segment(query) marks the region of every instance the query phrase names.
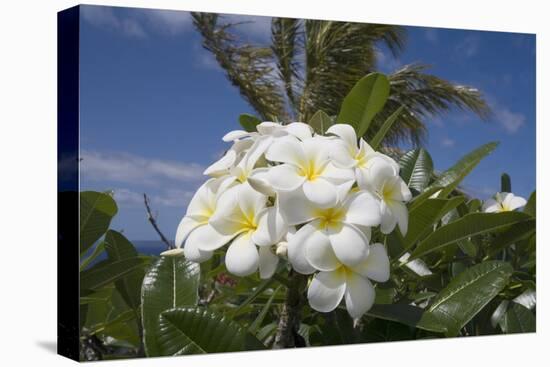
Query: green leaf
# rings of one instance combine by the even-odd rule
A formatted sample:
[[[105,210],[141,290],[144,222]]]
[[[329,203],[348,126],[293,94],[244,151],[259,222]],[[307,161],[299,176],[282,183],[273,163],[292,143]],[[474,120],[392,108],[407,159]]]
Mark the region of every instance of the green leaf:
[[[241,312],[260,295],[270,286],[273,281],[273,277],[268,279],[262,280],[262,281],[254,290],[247,299],[241,303],[238,307],[228,313],[233,317],[237,315]]]
[[[383,107],[389,95],[390,87],[389,81],[385,75],[378,73],[371,73],[359,80],[344,99],[337,120],[338,123],[346,123],[352,125],[356,131],[358,137],[363,136],[368,129],[373,118]]]
[[[419,257],[440,250],[461,240],[474,236],[506,228],[510,225],[528,220],[528,215],[518,212],[503,212],[501,213],[471,213],[444,226],[439,228],[422,241],[421,241],[412,254],[411,259]]]
[[[519,241],[528,237],[534,233],[536,229],[536,222],[534,218],[532,218],[521,222],[514,224],[491,240],[490,245],[487,252],[487,256],[490,257],[494,256],[507,247]]]
[[[536,319],[532,312],[528,309],[522,305],[517,303],[512,302],[511,308],[509,307],[504,316],[500,320],[499,324],[501,328],[504,333],[519,333],[536,332]]]
[[[410,247],[419,240],[427,233],[433,231],[433,226],[447,213],[461,204],[465,199],[461,196],[460,196],[449,199],[428,199],[421,204],[409,211],[409,228],[404,240],[406,248]]]
[[[248,132],[252,132],[256,131],[256,126],[262,121],[258,118],[250,114],[241,114],[239,117],[239,122],[244,129],[244,130]]]
[[[439,196],[441,198],[446,198],[460,183],[479,163],[484,158],[492,152],[498,146],[498,142],[491,142],[476,149],[467,154],[463,157],[453,166],[441,174],[430,187],[437,186],[443,187]]]
[[[203,308],[176,308],[163,312],[160,317],[158,339],[160,355],[178,355],[212,353],[258,350],[266,348],[259,340],[236,323],[221,315]]]
[[[528,200],[523,210],[523,212],[528,214],[534,217],[536,217],[536,191],[533,191]]]
[[[473,266],[465,270],[455,277],[451,281],[438,295],[424,314],[421,323],[437,324],[446,329],[445,334],[448,336],[456,336],[460,330],[465,325],[497,295],[506,285],[513,271],[512,267],[509,263],[501,261],[488,261]]]
[[[80,271],[82,271],[87,268],[89,264],[95,260],[98,256],[102,254],[105,249],[105,242],[101,242],[97,244],[92,253],[84,260],[82,262],[80,266]]]
[[[141,286],[144,275],[144,270],[140,268],[116,281],[115,286],[129,307],[135,310],[141,303]],[[105,236],[105,246],[109,259],[116,261],[126,259],[135,258],[138,256],[138,252],[130,242],[120,233],[116,231],[108,230]]]
[[[505,192],[510,193],[512,192],[511,184],[511,180],[510,176],[506,173],[503,173],[501,176],[501,192]]]
[[[190,262],[181,257],[167,257],[163,256],[154,263],[144,277],[142,288],[142,320],[144,332],[144,337],[145,349],[147,356],[157,356],[161,355],[158,344],[159,316],[163,311],[178,307],[196,306],[198,301],[198,290],[200,274],[200,268],[198,264]]]
[[[382,125],[379,130],[370,142],[371,147],[376,150],[382,142],[386,135],[402,112],[405,106],[401,106],[394,112],[390,115]]]
[[[437,323],[432,323],[428,320],[422,322],[422,318],[424,311],[422,308],[406,304],[399,304],[377,305],[375,304],[367,313],[369,316],[386,320],[393,321],[428,331],[439,332],[444,332],[446,329]]]
[[[80,192],[80,253],[83,254],[106,232],[112,219],[116,214],[118,210],[116,203],[110,195],[104,193],[89,191]]]
[[[255,334],[258,329],[259,329],[265,318],[277,294],[282,287],[283,286],[280,286],[274,290],[271,296],[262,308],[262,309],[254,321],[253,321],[248,330],[252,333]]]
[[[431,157],[427,151],[422,148],[418,148],[410,151],[404,154],[399,161],[400,169],[400,175],[408,186],[420,192],[422,192],[428,185],[433,172],[433,162]]]
[[[321,110],[318,110],[311,118],[308,123],[314,130],[316,133],[321,134],[325,134],[329,127],[333,125],[333,123],[331,117]]]
[[[96,290],[104,286],[116,281],[129,274],[139,269],[142,269],[145,263],[144,259],[135,257],[137,258],[131,258],[114,261],[104,261],[95,265],[95,266],[80,273],[80,289]]]

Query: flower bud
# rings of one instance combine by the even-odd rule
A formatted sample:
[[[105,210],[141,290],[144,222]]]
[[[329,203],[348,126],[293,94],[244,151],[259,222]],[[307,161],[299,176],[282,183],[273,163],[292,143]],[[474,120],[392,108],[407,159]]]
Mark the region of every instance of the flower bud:
[[[283,258],[287,256],[288,248],[288,243],[285,241],[281,241],[283,242],[278,243],[275,251],[276,255]]]

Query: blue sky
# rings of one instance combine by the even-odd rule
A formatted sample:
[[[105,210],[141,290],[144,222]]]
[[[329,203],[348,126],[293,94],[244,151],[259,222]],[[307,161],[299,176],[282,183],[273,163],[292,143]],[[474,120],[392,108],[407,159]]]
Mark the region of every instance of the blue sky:
[[[229,83],[211,55],[201,47],[200,37],[193,28],[189,14],[185,12],[83,6],[81,21],[81,153],[82,157],[81,190],[114,190],[120,211],[111,227],[123,231],[131,240],[156,240],[157,236],[147,221],[141,195],[147,192],[158,215],[158,224],[171,239],[194,191],[205,179],[201,171],[228,147],[220,139],[227,131],[238,128],[237,115],[252,110]],[[482,90],[495,112],[489,122],[482,122],[473,114],[455,110],[441,117],[428,120],[429,135],[426,144],[438,169],[443,170],[469,151],[484,143],[496,140],[502,142],[495,153],[482,162],[466,180],[464,186],[470,193],[485,199],[499,189],[501,172],[508,172],[512,177],[513,192],[526,197],[535,187],[535,39],[534,35],[411,27],[407,27],[408,41],[405,50],[395,59],[381,46],[379,52],[379,70],[390,72],[408,63],[421,62],[432,65],[429,72],[454,82],[470,85]],[[229,20],[248,22],[241,26],[240,35],[252,42],[269,42],[270,17],[231,16]]]

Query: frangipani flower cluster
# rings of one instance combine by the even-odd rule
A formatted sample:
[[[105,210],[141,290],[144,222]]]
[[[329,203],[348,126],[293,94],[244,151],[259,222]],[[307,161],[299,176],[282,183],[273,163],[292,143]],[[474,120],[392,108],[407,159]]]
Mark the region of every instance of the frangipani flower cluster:
[[[358,139],[352,126],[345,124],[332,125],[325,135],[315,134],[309,125],[297,122],[286,125],[272,122],[263,122],[257,126],[257,132],[233,131],[224,136],[222,140],[233,143],[223,157],[205,170],[205,174],[211,177],[196,192],[177,230],[175,250],[171,250],[169,254],[183,253],[190,261],[202,262],[210,258],[215,250],[225,248],[225,264],[228,271],[236,276],[245,276],[258,272],[261,278],[270,278],[277,269],[280,258],[286,258],[294,271],[312,276],[307,293],[311,307],[321,312],[328,312],[338,307],[343,298],[349,314],[354,318],[360,317],[374,304],[375,290],[371,281],[384,282],[390,278],[390,266],[385,247],[379,243],[371,244],[371,229],[378,226],[381,232],[387,234],[398,228],[404,236],[407,232],[408,214],[405,203],[411,199],[411,193],[399,175],[399,167],[393,159],[372,149],[363,139]]]

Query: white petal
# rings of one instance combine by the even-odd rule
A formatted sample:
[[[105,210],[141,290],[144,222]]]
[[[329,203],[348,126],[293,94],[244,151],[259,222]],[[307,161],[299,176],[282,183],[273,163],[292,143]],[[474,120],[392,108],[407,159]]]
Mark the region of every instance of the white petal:
[[[171,249],[161,252],[160,256],[167,256],[176,257],[180,257],[184,255],[184,250],[180,248],[174,248],[176,249]]]
[[[275,272],[279,261],[279,257],[273,253],[270,247],[259,247],[259,271],[261,279],[267,279],[271,277]]]
[[[302,145],[306,160],[303,164],[299,166],[303,167],[313,165],[316,172],[320,172],[326,165],[330,159],[329,154],[329,150],[328,148],[330,145],[328,140],[322,137],[315,137],[302,142]]]
[[[318,206],[324,208],[333,207],[336,203],[338,198],[337,194],[337,190],[336,186],[321,178],[316,179],[311,181],[306,180],[303,185],[303,191],[308,200],[309,200]]]
[[[505,196],[505,197],[503,201],[503,206],[509,210],[510,211],[517,209],[526,205],[527,201],[523,198],[510,193]]]
[[[258,269],[259,263],[259,256],[257,248],[252,242],[249,234],[245,233],[236,238],[231,244],[228,249],[225,256],[225,262],[227,270],[231,273],[238,276],[246,276],[252,274]]]
[[[204,223],[204,221],[198,221],[192,218],[188,217],[183,217],[179,224],[176,232],[175,241],[175,246],[179,248],[192,231],[196,228]]]
[[[273,138],[268,136],[266,137],[261,137],[257,139],[247,152],[239,164],[245,171],[246,173],[250,173],[258,161],[266,151],[269,147],[273,140]]]
[[[310,224],[306,224],[295,233],[288,241],[288,258],[294,270],[302,274],[312,274],[315,270],[309,263],[306,258],[305,253],[306,248],[305,243],[307,238],[313,234],[317,229],[314,225]]]
[[[355,273],[348,271],[346,274],[346,290],[345,294],[346,308],[350,316],[355,319],[359,318],[373,306],[375,299],[375,292],[374,288],[369,280]]]
[[[202,185],[199,188],[195,193],[189,204],[187,209],[186,216],[203,217],[207,218],[212,215],[212,211],[215,207],[216,194],[216,190],[219,184],[216,178],[211,178]]]
[[[302,188],[289,192],[280,192],[277,197],[278,205],[283,215],[286,219],[289,225],[295,225],[302,224],[311,220],[314,218],[314,213],[315,207],[306,197]]]
[[[252,136],[252,133],[244,131],[245,130],[233,130],[235,131],[231,131],[222,137],[222,140],[226,142],[230,142],[239,139]]]
[[[361,170],[362,175],[361,179],[358,179],[358,183],[361,188],[371,190],[375,192],[380,192],[383,186],[387,180],[392,178],[396,176],[395,170],[386,160],[379,158],[373,158],[370,162],[366,170]]]
[[[277,166],[271,167],[266,177],[269,183],[275,190],[282,191],[293,191],[297,189],[302,185],[305,180],[305,177],[299,175],[298,168],[292,165],[288,164],[282,164]]]
[[[308,262],[316,269],[322,271],[331,271],[336,269],[342,265],[335,254],[328,237],[323,231],[317,230],[305,239],[304,247],[305,245],[305,256]]]
[[[270,207],[263,210],[259,215],[257,220],[258,224],[256,231],[253,232],[252,238],[253,242],[259,246],[267,246],[275,244],[283,238],[287,231],[288,225],[285,219],[282,215],[278,207]]]
[[[341,168],[350,168],[355,166],[357,162],[354,158],[353,152],[351,152],[348,146],[343,141],[339,140],[335,140],[331,145],[331,149],[329,153],[330,157],[335,165]]]
[[[357,151],[357,138],[356,133],[354,129],[351,125],[347,124],[335,124],[330,127],[327,131],[327,133],[333,134],[338,136],[343,139],[343,140],[349,148],[353,147]]]
[[[349,182],[355,182],[355,176],[354,169],[350,168],[340,168],[331,163],[328,163],[320,176],[321,177],[326,179],[333,183],[338,185]]]
[[[395,176],[388,179],[384,185],[387,191],[391,192],[390,198],[397,201],[401,201],[408,202],[412,197],[411,193],[409,189],[403,180],[399,176]]]
[[[375,150],[362,138],[360,139],[359,140],[359,149],[360,155],[368,156],[369,155],[376,154]]]
[[[385,282],[389,280],[390,274],[390,262],[385,247],[381,243],[377,243],[370,246],[369,254],[365,260],[353,268],[354,271],[362,275],[378,282]]]
[[[283,126],[279,123],[266,121],[261,123],[256,126],[256,130],[262,135],[272,135],[276,134],[277,131],[282,130],[283,130]]]
[[[405,236],[408,230],[408,213],[406,205],[398,201],[388,201],[387,203],[393,215],[396,219],[400,230],[403,236]]]
[[[299,122],[294,122],[289,124],[284,127],[287,133],[296,137],[303,141],[304,140],[311,138],[313,134],[313,131],[311,127],[307,124]]]
[[[198,228],[190,235],[183,248],[184,255],[187,259],[191,261],[200,263],[205,261],[211,258],[213,253],[212,251],[206,251],[199,248],[201,233],[201,229],[204,228],[209,227],[207,224]],[[197,234],[195,237],[195,233]]]
[[[230,241],[234,236],[232,235],[224,235],[215,230],[211,225],[207,224],[199,227],[192,231],[186,241],[185,246],[192,245],[190,246],[195,247],[203,251],[213,251],[221,247]]]
[[[245,222],[244,216],[237,200],[239,196],[238,194],[242,185],[238,185],[229,189],[218,199],[216,211],[209,221],[209,224],[218,232],[223,235],[230,235],[234,236],[236,235],[244,230],[243,225]]]
[[[270,196],[275,196],[275,192],[272,187],[268,180],[269,168],[257,168],[252,171],[247,180],[251,187],[257,191],[265,195]]]
[[[330,228],[327,230],[329,238],[334,251],[338,259],[345,265],[352,266],[359,264],[361,262],[367,257],[369,250],[368,240],[364,234],[358,229],[352,225],[344,223],[336,229]]]
[[[502,207],[500,206],[502,205],[495,200],[496,199],[490,198],[483,203],[482,210],[483,212],[492,213],[500,211]]]
[[[388,207],[387,202],[381,201],[380,205],[380,209],[381,219],[380,229],[382,233],[387,234],[391,233],[397,224],[397,220],[390,208]]]
[[[240,185],[239,189],[237,193],[237,198],[238,204],[241,209],[242,213],[248,218],[254,218],[265,208],[267,201],[267,196],[258,192],[251,187],[248,183],[243,183],[245,184]]]
[[[379,225],[381,221],[380,208],[380,201],[367,191],[361,191],[351,195],[350,194],[344,204],[346,211],[344,222],[364,226],[375,226]]]
[[[203,173],[204,175],[217,176],[222,174],[228,171],[233,165],[236,162],[237,154],[235,150],[228,150],[223,157],[214,163],[209,166]]]
[[[338,306],[342,299],[346,290],[345,274],[339,269],[331,272],[320,272],[314,277],[308,289],[307,295],[310,306],[315,310],[321,312],[329,312],[333,310]]]
[[[306,162],[304,150],[297,139],[293,137],[284,138],[280,138],[273,143],[269,148],[266,153],[266,158],[273,162],[279,162],[292,164],[298,167],[302,166]]]

